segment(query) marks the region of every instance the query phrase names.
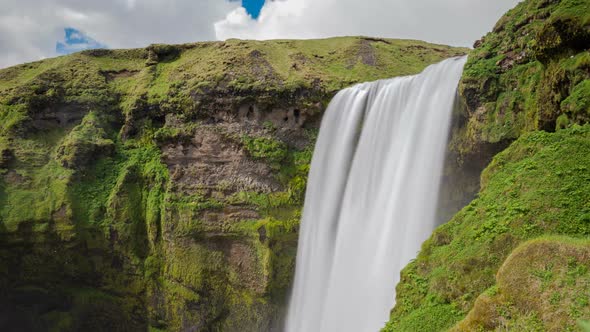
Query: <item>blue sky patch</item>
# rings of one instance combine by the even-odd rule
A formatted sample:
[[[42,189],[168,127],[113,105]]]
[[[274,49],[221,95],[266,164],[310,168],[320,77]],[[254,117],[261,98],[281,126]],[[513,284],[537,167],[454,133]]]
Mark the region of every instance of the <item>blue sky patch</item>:
[[[259,16],[261,10],[265,2],[265,0],[242,0],[242,5],[246,10],[251,17],[252,15],[252,18],[257,19]]]
[[[106,48],[107,46],[93,39],[83,32],[77,29],[70,27],[64,28],[65,36],[65,40],[56,42],[55,50],[58,54],[63,55],[89,49]]]

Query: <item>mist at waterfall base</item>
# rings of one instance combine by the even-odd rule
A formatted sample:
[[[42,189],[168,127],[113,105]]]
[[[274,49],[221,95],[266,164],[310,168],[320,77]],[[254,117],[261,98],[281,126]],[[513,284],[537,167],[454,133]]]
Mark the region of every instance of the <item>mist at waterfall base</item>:
[[[395,287],[398,282],[401,269],[415,257],[422,243],[434,230],[437,199],[451,117],[457,86],[467,57],[449,59],[427,68],[418,75],[360,84],[340,91],[332,100],[323,118],[311,165],[300,231],[294,284],[285,327],[286,332],[375,332],[383,328],[395,303]]]

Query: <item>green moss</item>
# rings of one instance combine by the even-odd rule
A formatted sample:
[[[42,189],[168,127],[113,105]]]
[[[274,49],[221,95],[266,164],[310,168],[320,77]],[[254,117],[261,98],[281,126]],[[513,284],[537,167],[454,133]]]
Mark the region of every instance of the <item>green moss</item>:
[[[567,115],[565,114],[563,114],[559,116],[556,121],[556,130],[567,128],[569,126],[570,122]]]
[[[15,177],[15,183],[5,183],[4,190],[5,199],[2,211],[2,220],[4,225],[8,231],[15,231],[22,222],[46,222],[54,219],[53,215],[62,208],[66,218],[68,213],[67,190],[71,172],[61,167],[56,162],[50,162],[39,169],[22,169],[13,173]],[[66,234],[71,225],[65,224],[60,224]]]
[[[26,114],[26,109],[21,105],[10,106],[8,105],[0,105],[0,111],[1,131],[3,137],[5,137],[15,133],[19,128],[28,118]]]
[[[278,169],[283,161],[287,156],[287,148],[285,144],[274,139],[263,137],[254,137],[243,136],[242,141],[245,148],[254,159],[260,159],[268,161],[272,166]]]
[[[291,206],[294,205],[288,192],[275,192],[266,194],[252,191],[241,191],[243,192],[238,192],[227,198],[226,202],[230,204],[236,204],[238,205],[243,204],[252,205],[258,209],[258,211],[266,215],[270,213],[274,210],[283,207]]]
[[[384,329],[384,331],[398,331],[402,332],[425,331],[443,331],[453,326],[454,323],[461,317],[461,313],[451,305],[445,304],[434,304],[434,305],[420,309],[411,313],[401,322],[395,325],[388,323]],[[424,317],[428,317],[427,321]]]
[[[184,122],[173,126],[164,126],[160,128],[154,133],[153,138],[156,142],[160,144],[164,144],[170,142],[184,142],[189,140],[193,136],[195,131],[200,125],[198,122],[194,122],[188,123]]]
[[[288,162],[281,168],[280,178],[286,183],[291,202],[298,204],[303,204],[307,182],[307,179],[311,164],[311,160],[313,152],[313,144],[309,144],[305,149],[298,151],[291,150],[287,158]],[[310,135],[310,141],[314,143],[317,137],[317,132],[312,132]]]
[[[170,207],[174,207],[182,209],[187,209],[193,212],[198,212],[204,210],[214,210],[222,208],[225,204],[216,199],[211,197],[207,198],[204,195],[196,193],[198,194],[186,195],[168,195],[169,202]]]
[[[89,160],[91,156],[97,157],[103,154],[110,154],[114,149],[114,142],[108,138],[98,117],[95,112],[91,112],[86,115],[81,124],[75,127],[63,141],[57,151],[57,157],[63,166],[72,169],[78,169],[84,167]]]
[[[113,157],[102,157],[97,160],[80,175],[70,188],[70,194],[74,216],[79,222],[94,224],[99,223],[104,220],[109,195],[114,190],[118,176],[124,166],[124,160],[119,150]]]
[[[270,301],[274,303],[282,303],[286,300],[290,286],[292,281],[295,264],[296,248],[300,215],[297,213],[289,216],[285,216],[281,219],[277,219],[273,217],[239,223],[230,228],[228,231],[251,235],[255,240],[259,261],[262,262],[264,277],[269,279],[266,289]]]
[[[572,123],[584,124],[590,120],[586,111],[586,80],[590,79],[588,72],[588,54],[584,49],[590,40],[590,32],[588,28],[587,1],[573,0],[552,1],[538,0],[528,0],[520,3],[500,19],[492,31],[483,38],[470,53],[460,85],[460,92],[467,106],[466,121],[463,130],[456,130],[452,138],[451,149],[461,155],[477,154],[482,145],[512,141],[525,132],[540,129],[551,131],[564,125],[562,116],[559,127],[556,122],[560,115],[567,114]]]
[[[180,248],[168,254],[169,255],[164,268],[166,274],[170,275],[172,279],[181,282],[189,288],[198,289],[202,289],[208,281],[210,275],[223,272],[226,268],[222,252],[209,250],[205,247],[201,245],[192,245],[185,248]]]
[[[57,298],[69,299],[65,307],[40,313],[34,308],[21,309],[28,314],[22,321],[40,322],[56,330],[144,330],[148,328],[173,331],[195,328],[202,330],[270,330],[278,327],[294,269],[298,226],[316,130],[279,127],[239,122],[239,107],[254,101],[262,114],[297,106],[307,117],[310,126],[336,90],[353,83],[420,72],[425,66],[467,50],[409,40],[346,37],[321,40],[230,41],[176,45],[154,45],[142,50],[92,50],[0,70],[0,243],[0,284],[9,296],[1,296],[0,306],[29,297],[31,292],[18,290],[30,286],[44,290],[36,292],[35,303]],[[167,147],[191,143],[202,124],[227,132],[226,124],[243,126],[228,139],[258,163],[270,166],[275,174],[277,191],[268,193],[244,188],[228,188],[220,181],[210,187],[183,183],[177,165],[165,165]],[[305,144],[289,142],[291,133],[306,133]]]
[[[525,243],[516,248],[501,266],[496,276],[497,284],[497,292],[481,294],[474,306],[465,319],[452,330],[461,331],[484,330],[499,330],[503,329],[540,331],[555,330],[574,331],[577,319],[590,315],[588,303],[587,284],[590,277],[587,265],[587,254],[590,249],[590,243],[586,240],[563,237],[542,237]]]
[[[457,319],[466,314],[473,306],[477,296],[495,284],[494,276],[506,258],[520,242],[545,234],[564,234],[575,237],[587,237],[590,233],[587,215],[590,210],[590,180],[590,126],[574,126],[554,133],[536,132],[524,135],[503,152],[497,155],[483,173],[481,179],[481,189],[478,197],[445,224],[439,227],[430,239],[425,242],[417,259],[403,270],[401,281],[397,288],[397,303],[387,330],[394,331],[399,327],[421,319],[428,321],[426,307],[450,305],[458,310]],[[545,276],[541,270],[538,275]]]
[[[561,108],[573,116],[582,115],[586,115],[590,113],[590,78],[581,82],[574,87],[570,95],[561,102]]]
[[[160,161],[160,151],[154,146],[147,145],[142,147],[128,150],[128,160],[118,177],[117,182],[110,194],[107,207],[107,223],[111,225],[119,232],[119,236],[127,241],[137,252],[139,257],[145,257],[147,250],[155,245],[161,234],[161,224],[165,194],[165,186],[168,181],[168,170]]]
[[[194,114],[199,105],[211,98],[207,95],[211,90],[234,91],[243,98],[255,91],[260,94],[258,100],[270,100],[278,94],[292,95],[299,89],[316,89],[319,94],[325,93],[329,95],[344,86],[359,82],[416,73],[428,65],[454,55],[463,54],[466,50],[416,41],[383,39],[377,40],[360,37],[342,37],[322,40],[230,41],[179,45],[152,45],[146,49],[126,50],[98,50],[17,66],[0,71],[0,104],[13,105],[25,105],[30,113],[37,113],[44,107],[65,102],[96,107],[120,104],[123,109],[130,109],[138,98],[143,98],[148,104],[158,104],[163,109],[177,113],[184,112]],[[315,96],[315,102],[322,100],[322,96]]]

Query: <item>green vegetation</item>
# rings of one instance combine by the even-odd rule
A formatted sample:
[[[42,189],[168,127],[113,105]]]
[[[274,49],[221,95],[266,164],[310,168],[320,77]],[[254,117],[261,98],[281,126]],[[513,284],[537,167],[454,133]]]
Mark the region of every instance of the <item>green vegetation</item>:
[[[457,195],[456,202],[470,202],[447,223],[439,227],[423,246],[418,258],[407,266],[397,289],[397,302],[385,331],[437,331],[450,329],[459,331],[508,330],[520,331],[575,330],[578,319],[588,319],[587,305],[579,297],[588,297],[587,276],[583,271],[575,275],[564,262],[581,261],[575,252],[581,247],[590,234],[588,219],[589,203],[588,143],[590,59],[586,46],[590,43],[590,3],[585,0],[528,0],[520,3],[500,19],[491,32],[476,42],[469,56],[459,88],[464,107],[456,116],[449,149],[450,153],[445,171],[450,201]],[[426,324],[433,315],[437,316],[435,324]],[[534,252],[545,252],[545,257],[538,258]],[[479,188],[479,193],[471,192],[471,188]],[[522,259],[514,259],[520,252]]]
[[[414,73],[449,56],[464,54],[466,50],[416,41],[346,37],[321,40],[231,41],[175,45],[154,45],[142,50],[92,50],[0,70],[0,309],[9,321],[0,320],[0,329],[75,331],[100,331],[269,330],[281,325],[281,318],[294,268],[298,225],[320,112],[337,90],[352,83]],[[251,105],[251,114],[241,114]]]
[[[586,50],[590,40],[590,3],[585,0],[563,0],[559,1],[530,0],[522,2],[500,19],[492,31],[476,43],[476,48],[470,52],[460,87],[460,91],[466,104],[465,124],[456,128],[450,148],[462,155],[476,154],[487,144],[502,144],[516,139],[524,132],[540,129],[550,131],[577,123],[582,124],[590,121],[590,109],[587,101],[590,100],[590,73],[590,56]]]
[[[461,331],[494,330],[517,330],[540,331],[550,330],[577,331],[576,322],[581,318],[588,318],[590,314],[590,299],[588,285],[590,281],[590,241],[565,237],[542,237],[525,243],[516,248],[501,266],[496,276],[496,284],[494,293],[487,292],[479,296],[469,314],[452,330]]]
[[[270,138],[262,137],[253,138],[246,136],[242,139],[245,148],[253,158],[267,160],[274,168],[279,169],[282,161],[288,156],[287,147],[281,142]]]
[[[0,104],[10,105],[23,104],[38,106],[64,101],[68,103],[88,104],[105,106],[117,103],[117,96],[121,97],[119,103],[128,116],[142,103],[157,104],[166,112],[191,113],[203,110],[201,106],[212,102],[213,90],[226,93],[244,99],[255,92],[258,101],[268,105],[277,102],[277,94],[289,100],[299,89],[316,90],[315,94],[305,98],[305,102],[311,104],[324,99],[323,94],[331,94],[343,87],[354,83],[416,73],[428,65],[454,55],[464,54],[466,50],[408,40],[376,39],[357,37],[340,37],[322,40],[229,41],[178,45],[153,45],[146,49],[124,50],[94,50],[17,66],[0,71]]]
[[[553,133],[538,131],[524,135],[504,151],[497,155],[482,174],[480,191],[477,198],[464,208],[447,223],[437,228],[431,238],[425,242],[418,257],[403,270],[401,283],[397,286],[397,303],[385,331],[437,331],[451,327],[476,306],[476,299],[487,290],[487,295],[506,292],[526,292],[524,285],[535,286],[525,281],[507,281],[503,279],[501,266],[503,262],[519,273],[532,273],[525,278],[536,278],[553,283],[574,283],[580,287],[580,291],[562,284],[561,293],[554,295],[548,286],[546,296],[554,296],[556,307],[548,307],[549,303],[537,302],[536,315],[526,310],[528,303],[517,304],[513,301],[527,301],[525,296],[514,295],[509,298],[517,306],[509,310],[516,310],[511,323],[513,328],[538,325],[546,329],[558,323],[573,327],[578,318],[588,318],[587,306],[581,311],[572,307],[565,310],[566,318],[546,318],[542,313],[564,307],[582,294],[587,297],[587,271],[571,275],[556,264],[553,269],[531,271],[526,267],[558,261],[562,263],[571,258],[565,249],[564,257],[546,254],[553,249],[543,249],[543,255],[521,258],[530,261],[527,265],[512,263],[506,259],[518,245],[527,240],[550,234],[566,235],[575,239],[587,238],[590,234],[590,125],[576,126]],[[435,314],[437,324],[427,325]],[[494,276],[499,272],[497,288],[492,288],[496,283]]]
[[[0,70],[0,311],[6,308],[7,326],[28,330],[176,331],[181,330],[270,330],[279,326],[294,268],[299,221],[320,113],[337,89],[359,82],[416,73],[430,64],[469,50],[406,40],[344,37],[319,40],[229,41],[176,45],[153,45],[145,49],[88,51]],[[582,125],[590,120],[590,57],[586,49],[590,41],[590,4],[585,0],[526,0],[505,15],[470,54],[460,87],[465,109],[453,130],[450,151],[467,177],[476,176],[493,155],[515,142],[496,156],[482,174],[480,194],[426,241],[418,258],[407,266],[397,289],[397,304],[384,331],[497,330],[541,330],[585,328],[590,315],[588,308],[590,204],[590,125]]]
[[[64,140],[58,149],[57,154],[57,158],[64,167],[73,169],[83,167],[83,163],[89,160],[91,156],[96,155],[109,154],[114,148],[114,142],[106,136],[106,133],[103,128],[104,126],[100,121],[95,112],[91,112],[86,115],[81,124],[75,127]]]

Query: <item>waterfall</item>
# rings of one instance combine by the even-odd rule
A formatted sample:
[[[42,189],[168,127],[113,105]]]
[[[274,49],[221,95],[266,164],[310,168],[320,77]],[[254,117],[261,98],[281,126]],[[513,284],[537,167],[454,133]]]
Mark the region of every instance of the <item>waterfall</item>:
[[[395,303],[395,289],[401,269],[415,257],[422,243],[435,228],[435,212],[442,167],[456,91],[466,57],[449,59],[427,68],[418,75],[360,84],[340,91],[331,102],[323,118],[311,165],[300,231],[294,284],[286,324],[286,332],[375,332],[380,330],[389,319],[389,312]]]

